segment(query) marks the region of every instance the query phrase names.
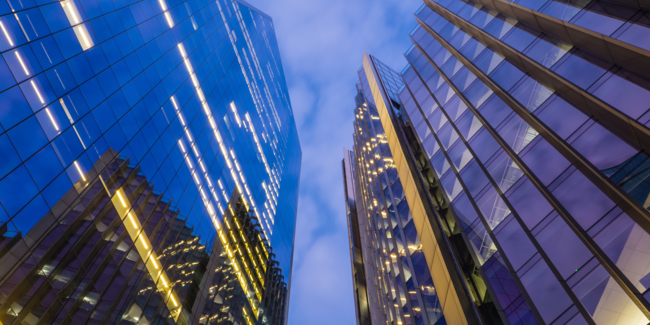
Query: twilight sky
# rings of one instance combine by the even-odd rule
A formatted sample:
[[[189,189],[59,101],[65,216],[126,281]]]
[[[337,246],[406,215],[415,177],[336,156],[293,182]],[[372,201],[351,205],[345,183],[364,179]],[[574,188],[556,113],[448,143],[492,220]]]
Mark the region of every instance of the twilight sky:
[[[356,72],[361,65],[364,50],[400,72],[406,64],[403,54],[411,44],[407,35],[416,24],[413,14],[423,2],[416,0],[340,0],[318,1],[292,0],[246,0],[273,18],[303,153],[289,318],[289,324],[328,324],[355,325],[355,316],[341,168],[344,147],[351,148]]]

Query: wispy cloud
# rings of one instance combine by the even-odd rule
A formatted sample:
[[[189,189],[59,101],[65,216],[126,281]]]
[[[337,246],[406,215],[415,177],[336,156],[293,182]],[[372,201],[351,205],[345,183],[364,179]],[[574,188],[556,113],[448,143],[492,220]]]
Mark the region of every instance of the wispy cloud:
[[[417,0],[340,0],[318,1],[290,0],[247,0],[253,5],[272,16],[277,36],[303,152],[302,169],[289,319],[289,324],[355,324],[354,304],[347,230],[343,196],[341,164],[343,147],[351,148],[355,85],[364,50],[371,53],[396,70],[403,68],[406,62],[401,54],[411,45],[407,34],[416,25],[412,15],[422,3]]]

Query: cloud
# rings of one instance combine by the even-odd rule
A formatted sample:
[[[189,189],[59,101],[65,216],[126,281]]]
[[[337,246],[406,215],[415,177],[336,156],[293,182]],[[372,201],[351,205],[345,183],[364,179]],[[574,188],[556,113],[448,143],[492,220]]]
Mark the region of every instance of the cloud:
[[[341,167],[344,147],[351,148],[355,85],[358,80],[357,71],[361,65],[363,52],[367,51],[398,71],[407,64],[402,54],[411,44],[407,35],[416,24],[412,15],[422,3],[416,0],[340,0],[318,1],[290,0],[246,0],[250,3],[271,16],[273,20],[303,152],[302,168],[289,317],[289,324],[356,324],[355,316]]]

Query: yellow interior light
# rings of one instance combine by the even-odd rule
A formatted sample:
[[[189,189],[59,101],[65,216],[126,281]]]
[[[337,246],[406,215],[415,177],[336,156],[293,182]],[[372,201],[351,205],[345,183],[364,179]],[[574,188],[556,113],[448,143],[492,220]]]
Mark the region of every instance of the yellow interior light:
[[[163,276],[160,277],[162,278],[160,278],[162,282],[164,287],[167,288],[168,286],[168,285]]]
[[[138,229],[138,227],[135,222],[135,221],[131,212],[129,212],[128,215],[130,220],[132,224],[135,229]]]
[[[117,193],[118,197],[122,204],[125,209],[127,207],[125,202],[120,192],[120,190],[118,190]]]
[[[143,236],[142,235],[141,233],[140,236],[140,240],[142,241],[143,245],[146,248],[144,249],[149,249],[148,245],[147,245],[145,240]]]

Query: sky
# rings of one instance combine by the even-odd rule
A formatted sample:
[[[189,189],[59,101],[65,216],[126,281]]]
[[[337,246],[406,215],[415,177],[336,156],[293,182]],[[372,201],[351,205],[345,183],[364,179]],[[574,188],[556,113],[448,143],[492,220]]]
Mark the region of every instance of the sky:
[[[293,273],[288,321],[290,325],[305,324],[314,325],[325,324],[356,325],[341,166],[344,147],[351,150],[355,86],[358,80],[357,70],[361,66],[364,50],[399,72],[407,65],[403,55],[411,44],[408,34],[416,25],[413,14],[423,3],[419,0],[339,0],[317,1],[293,0],[246,0],[272,17],[279,46],[303,153],[293,267]]]

